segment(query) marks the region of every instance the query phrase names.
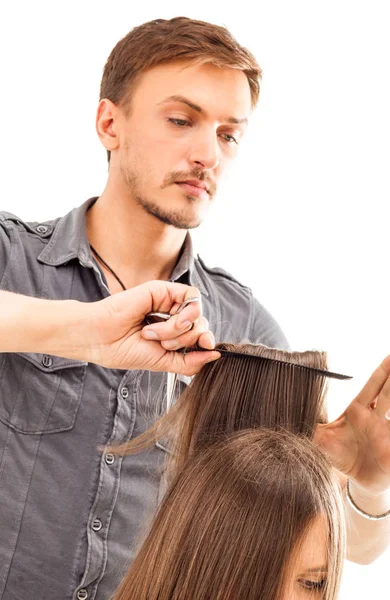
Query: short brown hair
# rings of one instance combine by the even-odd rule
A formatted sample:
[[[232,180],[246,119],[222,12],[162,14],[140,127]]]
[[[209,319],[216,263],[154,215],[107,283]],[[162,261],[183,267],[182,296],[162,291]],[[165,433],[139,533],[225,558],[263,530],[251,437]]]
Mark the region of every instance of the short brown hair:
[[[210,63],[220,67],[228,67],[240,70],[246,75],[250,88],[252,109],[257,105],[260,89],[261,69],[255,58],[246,48],[242,47],[225,27],[185,17],[176,17],[168,20],[159,19],[148,22],[134,28],[116,44],[108,58],[103,73],[100,89],[100,99],[107,98],[117,105],[128,106],[137,80],[142,73],[151,68],[162,64],[180,60],[185,61],[192,61],[199,64]]]
[[[145,23],[133,29],[117,43],[107,60],[103,73],[100,90],[100,99],[107,98],[116,104],[127,103],[132,85],[139,75],[146,70],[161,64],[178,60],[211,63],[217,66],[235,68],[243,71],[247,77],[251,92],[252,108],[257,104],[260,89],[261,69],[253,55],[245,48],[241,46],[226,28],[205,22],[184,17],[176,17],[169,20],[159,19]]]

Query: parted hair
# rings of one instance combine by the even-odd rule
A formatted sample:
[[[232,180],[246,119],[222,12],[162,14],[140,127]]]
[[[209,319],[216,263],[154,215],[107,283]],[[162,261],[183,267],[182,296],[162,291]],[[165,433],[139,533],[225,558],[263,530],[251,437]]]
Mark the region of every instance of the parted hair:
[[[148,432],[113,450],[118,453],[135,453],[162,441],[171,449],[168,490],[148,535],[115,596],[115,600],[236,600],[241,597],[250,600],[278,600],[285,581],[286,573],[311,525],[317,517],[323,516],[327,533],[327,581],[320,595],[325,600],[336,600],[344,554],[345,538],[342,501],[338,481],[329,462],[312,441],[316,424],[327,420],[324,402],[326,377],[310,368],[327,369],[326,356],[322,351],[289,352],[251,344],[218,344],[217,349],[234,353],[204,366],[172,408]]]
[[[344,535],[342,515],[342,500],[330,465],[319,449],[306,437],[281,430],[259,429],[245,429],[204,448],[189,459],[174,479],[162,503],[150,532],[125,577],[114,600],[279,600],[290,569],[310,526],[319,515],[323,517],[327,535],[327,570],[326,581],[316,595],[324,600],[335,600],[338,592],[344,551]]]

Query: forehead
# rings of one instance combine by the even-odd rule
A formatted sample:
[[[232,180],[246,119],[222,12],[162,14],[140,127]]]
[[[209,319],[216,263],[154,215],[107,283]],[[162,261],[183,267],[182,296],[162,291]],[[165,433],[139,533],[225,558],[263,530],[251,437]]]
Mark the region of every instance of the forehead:
[[[184,96],[200,107],[207,113],[218,113],[239,118],[248,118],[251,110],[251,100],[249,83],[245,74],[241,70],[225,67],[219,67],[212,64],[196,64],[182,61],[164,64],[150,69],[143,74],[138,81],[133,96],[133,105],[148,107],[156,106],[171,96]]]
[[[327,556],[328,528],[326,518],[323,516],[318,516],[310,526],[300,546],[297,558],[297,570],[301,571],[327,564]]]

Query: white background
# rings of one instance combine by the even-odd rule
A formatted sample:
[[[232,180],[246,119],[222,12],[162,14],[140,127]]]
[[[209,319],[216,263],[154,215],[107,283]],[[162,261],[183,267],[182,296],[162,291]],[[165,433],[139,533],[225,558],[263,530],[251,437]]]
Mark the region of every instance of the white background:
[[[102,191],[107,173],[106,156],[93,129],[102,67],[114,44],[135,25],[154,18],[184,15],[224,25],[256,55],[264,71],[260,103],[235,168],[221,192],[211,215],[195,236],[198,250],[209,266],[221,265],[253,289],[260,300],[275,315],[295,349],[321,348],[329,351],[330,368],[356,376],[351,382],[332,383],[330,390],[330,416],[338,416],[390,349],[389,302],[389,272],[390,44],[388,2],[372,1],[266,0],[212,3],[154,2],[108,1],[14,2],[0,5],[0,104],[1,126],[0,163],[0,208],[34,221],[59,216]],[[341,599],[390,598],[385,576],[390,560],[390,551],[369,567],[346,564]]]

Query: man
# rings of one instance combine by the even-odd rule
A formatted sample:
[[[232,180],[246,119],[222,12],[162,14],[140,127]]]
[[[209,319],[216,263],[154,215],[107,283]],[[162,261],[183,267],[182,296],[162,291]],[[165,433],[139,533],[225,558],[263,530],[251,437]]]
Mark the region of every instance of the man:
[[[0,272],[2,309],[0,374],[2,466],[0,472],[1,506],[0,597],[9,600],[19,597],[37,599],[47,594],[63,599],[109,598],[118,584],[136,550],[138,539],[156,507],[160,495],[158,469],[164,457],[164,446],[157,445],[153,452],[122,459],[96,449],[139,435],[167,405],[167,376],[149,370],[163,370],[193,374],[205,361],[217,358],[208,329],[208,321],[217,341],[247,340],[282,347],[287,343],[278,325],[246,288],[221,269],[209,269],[199,257],[194,257],[188,230],[200,224],[215,196],[219,182],[235,156],[259,92],[260,69],[253,57],[222,27],[178,17],[169,21],[157,20],[133,29],[113,50],[104,69],[96,127],[110,162],[106,188],[98,199],[93,198],[60,220],[30,225],[4,212],[0,219]],[[338,436],[333,424],[319,430],[319,441],[339,466],[340,454],[345,461],[344,471],[356,477],[350,486],[357,504],[370,513],[381,514],[390,502],[385,493],[390,482],[363,460],[375,457],[375,448],[367,455],[371,427],[367,427],[357,454],[348,413],[339,422]],[[385,521],[371,523],[349,508],[356,527],[349,543],[354,560],[371,560],[388,542]],[[378,396],[377,408],[368,414],[380,422],[383,448],[389,433],[383,411],[390,403],[387,390],[390,365],[386,362],[351,406],[357,415]],[[151,311],[175,312],[180,302],[201,293],[204,318],[195,302],[169,321],[142,328],[144,316]],[[174,351],[197,342],[210,352],[183,355]],[[179,375],[175,393],[179,393],[189,379]],[[170,281],[195,287],[171,290]]]

